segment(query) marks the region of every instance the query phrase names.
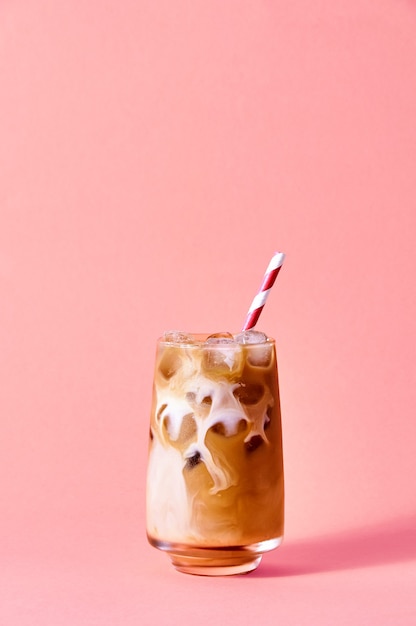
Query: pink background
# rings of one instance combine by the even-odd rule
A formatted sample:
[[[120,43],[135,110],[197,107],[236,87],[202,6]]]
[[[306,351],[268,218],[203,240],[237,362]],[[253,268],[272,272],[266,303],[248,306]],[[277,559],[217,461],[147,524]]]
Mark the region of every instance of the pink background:
[[[414,269],[416,262],[416,2],[409,0],[273,0],[107,0],[3,0],[0,4],[0,466],[0,622],[8,626],[180,624],[414,624],[416,620],[416,378],[415,374],[416,304]],[[201,331],[238,330],[272,253],[278,248],[288,255],[258,326],[277,338],[283,415],[287,500],[285,545],[265,558],[258,572],[245,577],[210,579],[181,575],[172,569],[166,556],[147,546],[144,528],[144,484],[155,337],[168,328]]]

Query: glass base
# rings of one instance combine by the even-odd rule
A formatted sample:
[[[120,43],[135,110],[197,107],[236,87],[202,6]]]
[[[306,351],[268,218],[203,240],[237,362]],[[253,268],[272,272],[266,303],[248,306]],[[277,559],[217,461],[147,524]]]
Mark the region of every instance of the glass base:
[[[281,537],[245,546],[213,547],[196,547],[183,544],[159,541],[149,536],[149,542],[155,547],[168,553],[174,567],[179,571],[183,573],[206,576],[220,576],[244,574],[254,570],[260,565],[262,554],[278,547],[282,541]]]

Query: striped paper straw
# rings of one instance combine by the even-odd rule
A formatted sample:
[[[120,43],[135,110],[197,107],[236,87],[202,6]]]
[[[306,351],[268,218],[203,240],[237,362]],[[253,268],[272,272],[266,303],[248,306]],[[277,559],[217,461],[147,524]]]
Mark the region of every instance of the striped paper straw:
[[[281,252],[276,252],[272,258],[267,268],[260,288],[253,300],[250,307],[242,330],[244,331],[254,328],[263,309],[270,291],[282,266],[285,256],[285,254]]]

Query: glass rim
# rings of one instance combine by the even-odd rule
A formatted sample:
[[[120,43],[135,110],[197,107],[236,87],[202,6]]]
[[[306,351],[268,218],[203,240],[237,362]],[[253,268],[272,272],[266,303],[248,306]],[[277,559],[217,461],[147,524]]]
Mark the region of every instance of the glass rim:
[[[263,341],[246,343],[230,340],[229,342],[219,343],[207,343],[207,339],[212,335],[217,333],[186,333],[187,337],[191,337],[195,340],[193,342],[183,341],[174,341],[166,340],[163,335],[157,338],[158,345],[189,349],[196,348],[212,349],[214,350],[230,348],[236,346],[242,348],[257,348],[261,346],[271,345],[275,345],[276,341],[274,338],[269,336],[264,333],[267,337],[266,341]],[[239,331],[235,333],[230,333],[233,337],[244,331]]]

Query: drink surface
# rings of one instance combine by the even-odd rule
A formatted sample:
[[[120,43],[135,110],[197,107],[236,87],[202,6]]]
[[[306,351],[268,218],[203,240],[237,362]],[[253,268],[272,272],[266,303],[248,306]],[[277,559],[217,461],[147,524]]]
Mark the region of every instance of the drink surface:
[[[235,336],[225,333],[209,336],[168,333],[159,341],[157,350],[151,418],[147,489],[147,530],[150,540],[201,546],[242,546],[283,536],[283,469],[280,408],[274,340],[256,331],[248,331]]]

